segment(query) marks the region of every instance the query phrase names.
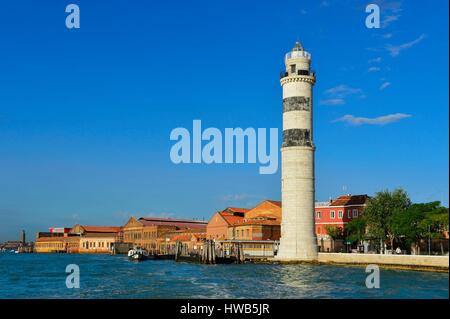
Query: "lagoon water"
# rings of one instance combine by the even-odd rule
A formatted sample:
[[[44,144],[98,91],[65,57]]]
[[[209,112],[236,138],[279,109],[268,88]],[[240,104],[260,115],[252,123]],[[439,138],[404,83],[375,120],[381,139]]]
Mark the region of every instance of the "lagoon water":
[[[367,274],[364,267],[349,267],[325,265],[283,265],[261,264],[206,265],[185,263],[176,263],[171,260],[132,262],[124,256],[61,254],[22,254],[0,253],[0,298],[445,298],[449,298],[448,273],[438,273],[380,269],[380,289],[367,289],[365,283]],[[66,268],[67,264],[77,264],[80,269],[80,289],[66,289]]]

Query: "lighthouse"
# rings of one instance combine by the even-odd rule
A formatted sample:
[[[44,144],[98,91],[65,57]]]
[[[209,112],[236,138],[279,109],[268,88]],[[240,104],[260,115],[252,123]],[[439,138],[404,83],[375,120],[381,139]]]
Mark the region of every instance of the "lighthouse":
[[[315,82],[315,73],[310,70],[311,55],[304,50],[300,42],[296,42],[292,50],[285,55],[285,71],[281,73],[280,80],[283,93],[283,142],[281,150],[282,160],[282,216],[280,246],[277,258],[284,260],[299,260],[310,261],[317,260],[318,255],[317,248],[317,240],[315,234],[314,212],[315,194],[314,161],[313,125],[312,120],[313,108],[312,89]]]

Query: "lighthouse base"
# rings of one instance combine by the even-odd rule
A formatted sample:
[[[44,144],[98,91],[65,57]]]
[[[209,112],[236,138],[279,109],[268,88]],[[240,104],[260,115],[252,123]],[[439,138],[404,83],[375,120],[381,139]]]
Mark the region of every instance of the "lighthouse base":
[[[317,239],[314,237],[305,241],[301,244],[294,242],[287,242],[282,239],[280,241],[280,245],[278,253],[275,257],[275,260],[286,261],[291,261],[295,262],[302,261],[318,261],[318,249],[317,245],[312,244],[317,243]]]

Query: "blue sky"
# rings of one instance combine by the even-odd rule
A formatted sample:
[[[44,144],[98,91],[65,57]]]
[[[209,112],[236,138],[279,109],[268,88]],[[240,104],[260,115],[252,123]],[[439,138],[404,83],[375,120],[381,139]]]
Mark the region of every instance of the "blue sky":
[[[201,119],[203,127],[275,127],[281,129],[281,90],[279,78],[284,56],[298,38],[312,55],[317,81],[314,91],[314,135],[316,147],[316,199],[323,200],[345,193],[370,195],[381,189],[403,187],[414,201],[442,200],[448,206],[448,54],[448,1],[378,1],[381,11],[382,29],[365,28],[365,1],[171,1],[166,3],[143,1],[71,1],[81,7],[81,28],[70,30],[65,27],[65,7],[70,1],[18,1],[0,2],[0,241],[16,238],[23,227],[32,238],[35,232],[53,226],[71,226],[76,223],[122,225],[130,215],[209,218],[213,212],[228,206],[251,206],[264,199],[280,199],[280,174],[259,175],[258,164],[220,165],[174,165],[169,159],[171,130],[178,126],[190,128],[194,119]]]

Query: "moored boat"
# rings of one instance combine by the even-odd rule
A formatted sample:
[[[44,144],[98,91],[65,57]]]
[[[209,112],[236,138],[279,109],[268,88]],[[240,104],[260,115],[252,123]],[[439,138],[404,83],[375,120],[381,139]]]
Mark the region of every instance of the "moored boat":
[[[128,256],[130,260],[137,261],[147,260],[149,258],[149,254],[145,249],[138,247],[131,249],[128,252]]]

